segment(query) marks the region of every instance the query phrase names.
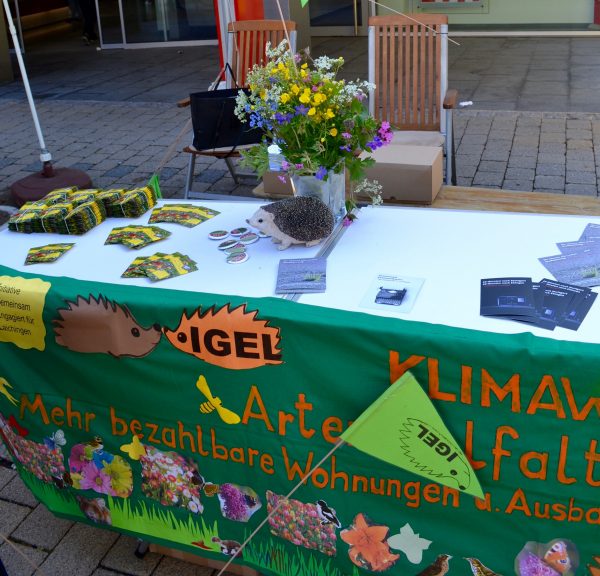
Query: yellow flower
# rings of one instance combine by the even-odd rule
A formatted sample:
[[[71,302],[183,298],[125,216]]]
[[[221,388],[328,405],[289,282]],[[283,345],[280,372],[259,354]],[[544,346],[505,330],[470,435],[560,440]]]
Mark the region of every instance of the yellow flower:
[[[290,101],[291,96],[287,93],[283,93],[280,97],[280,101],[284,104],[285,104]]]
[[[311,93],[309,89],[305,89],[302,94],[299,98],[299,101],[304,104],[309,104],[310,100]]]
[[[313,104],[316,106],[320,105],[320,104],[326,100],[326,96],[320,93],[315,93],[313,99]]]
[[[132,471],[130,466],[122,457],[117,455],[114,458],[110,464],[104,464],[103,472],[110,477],[112,487],[117,496],[122,497],[128,497],[133,489]]]
[[[300,92],[300,88],[295,84],[294,83],[291,87],[291,91],[292,91],[294,95],[296,95]]]
[[[260,94],[260,98],[263,100],[267,99],[266,98],[266,94],[267,94],[265,89],[261,90]]]
[[[307,63],[303,63],[301,66],[301,69],[305,69],[309,66],[308,65]]]
[[[82,479],[82,475],[78,473],[70,473],[73,488],[77,489],[81,489],[80,484]]]
[[[335,115],[332,110],[333,109],[328,108],[325,114],[325,116],[327,119],[331,119],[331,118],[335,117]]]
[[[338,132],[337,127],[336,129],[335,127],[330,129],[329,134],[334,137],[337,136]]]
[[[308,75],[307,71],[303,69],[301,69],[300,72],[301,77],[304,78]]]
[[[285,67],[283,63],[281,62],[279,62],[277,66],[278,69],[282,71],[286,68]]]
[[[312,107],[311,107],[308,112],[308,116],[312,116],[315,115],[316,111],[316,108]]]

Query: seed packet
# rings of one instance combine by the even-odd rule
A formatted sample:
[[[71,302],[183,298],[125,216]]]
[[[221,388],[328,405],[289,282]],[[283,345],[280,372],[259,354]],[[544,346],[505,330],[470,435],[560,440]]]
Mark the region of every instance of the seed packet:
[[[197,266],[195,262],[187,256],[177,252],[172,254],[158,253],[152,256],[136,258],[123,274],[122,277],[147,277],[153,281],[158,281],[185,274],[197,270]]]
[[[168,231],[156,226],[125,226],[123,227],[116,227],[112,229],[104,244],[122,244],[130,248],[139,249],[168,237],[172,234]]]
[[[153,281],[158,281],[182,275],[197,270],[196,263],[188,257],[180,253],[175,253],[167,255],[160,259],[143,262],[140,267],[148,278]]]
[[[141,257],[137,257],[130,265],[121,276],[125,278],[136,277],[142,277],[146,276],[145,272],[141,269],[141,265],[147,261],[160,259],[168,254],[157,252],[153,256]]]
[[[73,247],[75,243],[58,243],[56,244],[52,244],[31,248],[28,253],[26,258],[25,265],[28,265],[36,263],[48,263],[56,261],[62,255]]]
[[[177,223],[187,227],[193,227],[219,214],[218,211],[208,208],[191,204],[169,204],[154,209],[149,220],[150,223],[166,222]]]

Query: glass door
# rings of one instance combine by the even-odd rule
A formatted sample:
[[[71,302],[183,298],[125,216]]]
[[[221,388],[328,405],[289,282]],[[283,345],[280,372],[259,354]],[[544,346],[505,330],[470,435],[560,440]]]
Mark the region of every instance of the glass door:
[[[121,45],[125,47],[132,46],[159,46],[169,42],[175,45],[188,43],[199,44],[215,44],[217,36],[213,0],[97,0],[102,46],[115,47]]]
[[[311,35],[318,36],[362,36],[367,35],[368,26],[369,6],[370,2],[366,0],[309,0],[309,11],[311,30]]]

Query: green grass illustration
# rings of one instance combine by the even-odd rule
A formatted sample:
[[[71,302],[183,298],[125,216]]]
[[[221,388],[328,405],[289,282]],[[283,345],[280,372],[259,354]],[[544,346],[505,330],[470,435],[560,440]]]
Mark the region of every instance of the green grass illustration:
[[[156,537],[165,540],[192,546],[192,542],[201,541],[207,546],[213,548],[215,552],[219,552],[219,547],[212,543],[212,538],[218,535],[217,521],[210,527],[201,516],[198,520],[190,514],[186,520],[178,519],[170,510],[148,505],[142,501],[133,506],[129,500],[107,496],[107,503],[111,513],[113,527],[121,527],[129,531]]]
[[[194,548],[192,542],[201,541],[216,553],[220,552],[218,546],[212,543],[212,538],[218,535],[218,526],[216,521],[211,525],[207,524],[201,516],[197,517],[191,514],[184,520],[177,518],[172,511],[141,501],[133,505],[129,500],[106,496],[107,506],[111,513],[112,528],[121,528],[131,533],[150,536],[169,542],[174,542]],[[354,566],[351,575],[344,574],[336,567],[332,565],[332,560],[300,547],[295,548],[291,554],[280,541],[269,536],[258,541],[252,541],[244,548],[243,561],[259,569],[264,569],[283,576],[359,576],[358,569]],[[38,500],[42,502],[53,512],[73,518],[86,519],[75,498],[75,492],[71,489],[60,489],[53,485],[42,481],[20,466],[20,474],[24,482]]]
[[[53,485],[42,481],[18,464],[19,468],[19,474],[26,485],[38,500],[43,503],[52,511],[59,514],[85,518],[71,490],[69,489],[60,489]]]
[[[341,572],[337,567],[333,566],[331,558],[321,559],[299,547],[290,555],[283,544],[270,538],[257,543],[251,541],[243,551],[244,560],[248,563],[284,576],[350,576]],[[351,576],[359,576],[358,568],[354,567]]]

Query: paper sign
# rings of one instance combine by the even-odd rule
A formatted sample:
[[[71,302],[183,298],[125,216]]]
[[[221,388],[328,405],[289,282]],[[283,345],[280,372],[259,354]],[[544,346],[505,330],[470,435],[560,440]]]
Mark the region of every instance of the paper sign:
[[[25,279],[21,277],[0,276],[0,342],[11,342],[24,349],[36,348],[42,352],[45,348],[45,340],[46,330],[42,318],[46,295],[52,284],[38,279]]]

